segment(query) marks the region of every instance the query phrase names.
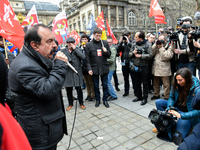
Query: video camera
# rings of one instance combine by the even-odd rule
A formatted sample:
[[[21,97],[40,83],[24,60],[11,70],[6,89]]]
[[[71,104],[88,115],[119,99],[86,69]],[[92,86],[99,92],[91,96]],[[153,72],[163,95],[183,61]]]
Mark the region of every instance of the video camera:
[[[191,37],[187,39],[195,39],[196,42],[199,37],[200,39],[200,32],[198,31],[194,31],[188,34],[191,34]]]
[[[151,121],[154,125],[155,124],[158,129],[158,130],[162,131],[166,131],[165,132],[169,130],[170,129],[172,129],[170,128],[176,124],[176,122],[177,118],[175,117],[166,110],[167,111],[162,111],[154,109],[150,112],[150,113],[148,117]],[[170,107],[170,110],[177,110],[173,107]]]

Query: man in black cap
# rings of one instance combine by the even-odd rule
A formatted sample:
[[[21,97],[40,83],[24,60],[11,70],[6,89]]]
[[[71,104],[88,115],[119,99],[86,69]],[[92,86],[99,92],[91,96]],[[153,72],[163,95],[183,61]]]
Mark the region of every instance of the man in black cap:
[[[71,37],[69,37],[66,42],[67,44],[66,48],[61,51],[68,57],[68,59],[69,63],[77,70],[78,74],[77,74],[70,68],[68,68],[68,72],[67,70],[65,81],[63,85],[66,89],[69,105],[67,109],[65,110],[70,110],[73,106],[73,96],[72,92],[74,86],[77,91],[77,93],[80,106],[82,109],[86,109],[86,108],[83,103],[83,93],[81,87],[83,84],[83,77],[82,73],[81,60],[83,60],[85,59],[85,55],[82,53],[80,48],[76,47],[75,43],[75,39]]]

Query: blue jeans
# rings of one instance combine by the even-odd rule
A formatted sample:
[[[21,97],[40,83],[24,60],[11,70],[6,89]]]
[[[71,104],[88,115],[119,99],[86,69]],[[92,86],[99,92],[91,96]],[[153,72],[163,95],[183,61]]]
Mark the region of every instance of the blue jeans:
[[[108,78],[108,91],[111,97],[116,98],[117,98],[117,96],[113,87],[112,82],[111,84],[112,77],[114,73],[114,71],[109,71]]]
[[[178,69],[186,67],[187,68],[193,73],[191,74],[195,76],[196,74],[195,62],[183,63],[179,62],[178,67]]]
[[[187,136],[192,126],[192,124],[190,120],[187,120],[179,119],[176,125],[176,131],[179,131],[182,135],[182,140]],[[167,100],[159,99],[155,101],[156,106],[157,110],[165,111],[165,110],[167,107]],[[179,111],[177,112],[181,113],[183,112]]]
[[[100,101],[101,97],[100,97],[99,82],[99,76],[100,76],[102,85],[103,87],[103,101],[107,101],[108,95],[108,74],[104,74],[106,75],[95,75],[92,76],[94,85],[94,89],[96,101]]]

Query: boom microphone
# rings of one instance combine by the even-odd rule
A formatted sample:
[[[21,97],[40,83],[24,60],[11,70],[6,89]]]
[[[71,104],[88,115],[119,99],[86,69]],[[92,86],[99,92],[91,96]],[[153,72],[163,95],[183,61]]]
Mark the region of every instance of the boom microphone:
[[[74,67],[68,62],[66,63],[77,75],[78,73]]]

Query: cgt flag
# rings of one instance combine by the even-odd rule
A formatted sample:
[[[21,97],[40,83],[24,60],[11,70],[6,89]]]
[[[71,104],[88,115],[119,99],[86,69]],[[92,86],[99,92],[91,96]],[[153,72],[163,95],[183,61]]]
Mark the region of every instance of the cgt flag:
[[[106,20],[107,30],[107,36],[111,36],[113,39],[113,43],[116,44],[118,43],[118,41],[115,37],[110,27],[106,16]]]
[[[95,21],[96,21],[97,25],[97,27],[101,29],[102,30],[102,34],[101,38],[102,40],[106,40],[107,38],[105,28],[104,19],[103,10],[98,17],[97,17]]]
[[[29,28],[35,24],[38,24],[39,23],[36,9],[35,5],[33,5],[33,6],[29,12],[24,20],[21,25],[22,27],[23,28],[27,26]]]
[[[21,27],[17,18],[8,0],[1,0],[0,5],[0,35],[4,38],[12,43],[19,48],[21,48],[23,46],[24,40],[24,32]]]
[[[149,14],[149,17],[155,16],[155,23],[157,24],[161,24],[162,23],[166,24],[165,20],[164,22],[165,18],[164,14],[157,0],[152,0],[151,2]]]
[[[68,28],[67,19],[66,15],[64,11],[63,11],[59,13],[55,18],[52,25],[53,26],[53,30],[52,30],[55,36],[55,37],[59,44],[62,44],[66,42],[68,35],[69,37],[69,32]]]
[[[74,30],[70,32],[69,36],[74,38],[76,42],[75,41],[76,46],[80,41],[80,37],[76,31]]]

